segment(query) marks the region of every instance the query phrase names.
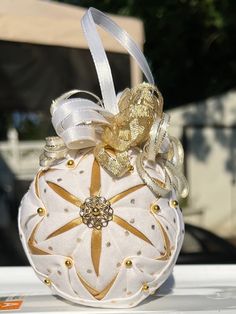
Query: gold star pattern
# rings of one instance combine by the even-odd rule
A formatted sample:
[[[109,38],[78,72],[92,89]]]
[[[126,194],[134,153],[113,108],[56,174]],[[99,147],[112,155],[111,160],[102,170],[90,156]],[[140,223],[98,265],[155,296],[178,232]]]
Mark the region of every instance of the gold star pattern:
[[[104,197],[100,196],[101,186],[101,175],[100,167],[96,159],[94,158],[92,169],[90,184],[90,196],[83,201],[59,185],[51,181],[46,181],[47,184],[55,193],[68,202],[74,205],[80,209],[80,215],[54,231],[46,237],[46,240],[55,237],[64,233],[83,224],[85,224],[92,229],[91,242],[91,257],[95,273],[99,277],[99,270],[102,245],[102,229],[107,226],[111,220],[121,227],[127,232],[131,233],[140,239],[153,246],[152,242],[138,229],[119,216],[114,213],[112,206],[114,204],[128,195],[144,187],[146,184],[139,184],[128,189],[114,196],[107,200]],[[117,275],[112,280],[102,291],[98,291],[92,287],[83,279],[81,275],[77,272],[78,277],[86,289],[98,300],[102,299],[108,292],[115,280]],[[158,257],[157,260],[167,260],[171,254],[170,242],[167,233],[155,216],[156,212],[151,209],[151,213],[154,217],[161,231],[165,249],[165,253]],[[41,255],[49,255],[52,254],[39,248],[36,243],[35,238],[37,232],[44,217],[43,217],[33,230],[28,241],[28,245],[32,254]],[[40,196],[38,182],[41,176],[47,172],[45,171],[40,171],[36,177],[35,186],[35,190],[38,197]],[[85,220],[85,209],[87,209],[86,213],[87,215]],[[92,199],[91,203],[87,201]]]

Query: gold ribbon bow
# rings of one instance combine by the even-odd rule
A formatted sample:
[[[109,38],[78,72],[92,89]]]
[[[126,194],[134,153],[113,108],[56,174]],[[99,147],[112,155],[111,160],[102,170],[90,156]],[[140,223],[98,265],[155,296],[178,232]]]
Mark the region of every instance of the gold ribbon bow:
[[[108,171],[119,178],[132,168],[129,159],[128,150],[133,147],[138,147],[142,144],[149,138],[149,134],[155,119],[160,118],[162,114],[163,104],[163,99],[157,87],[147,83],[143,83],[131,89],[126,89],[121,96],[118,105],[119,109],[119,113],[112,118],[109,126],[105,127],[102,137],[102,141],[95,149],[95,155],[99,163]]]
[[[188,184],[182,172],[184,154],[181,143],[175,138],[168,136],[169,116],[163,112],[163,98],[157,87],[147,83],[143,83],[132,89],[126,89],[121,96],[118,106],[120,112],[112,118],[109,126],[105,127],[102,137],[102,142],[96,146],[94,152],[96,158],[103,168],[117,177],[121,177],[132,168],[129,159],[128,150],[133,147],[138,147],[141,151],[136,160],[137,171],[144,182],[158,197],[165,196],[173,189],[182,197],[188,196]],[[145,163],[149,163],[149,167],[155,166],[157,162],[162,169],[165,177],[163,182],[151,176],[146,169]]]

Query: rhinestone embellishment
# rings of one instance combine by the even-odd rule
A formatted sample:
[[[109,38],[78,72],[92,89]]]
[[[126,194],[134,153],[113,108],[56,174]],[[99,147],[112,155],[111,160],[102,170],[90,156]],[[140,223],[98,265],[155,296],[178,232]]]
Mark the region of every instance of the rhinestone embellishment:
[[[96,196],[92,196],[87,198],[86,198],[84,202],[81,206],[80,213],[80,215],[82,218],[83,223],[87,225],[90,228],[94,228],[99,230],[103,227],[106,227],[108,224],[113,218],[113,210],[110,205],[110,202],[103,197]]]

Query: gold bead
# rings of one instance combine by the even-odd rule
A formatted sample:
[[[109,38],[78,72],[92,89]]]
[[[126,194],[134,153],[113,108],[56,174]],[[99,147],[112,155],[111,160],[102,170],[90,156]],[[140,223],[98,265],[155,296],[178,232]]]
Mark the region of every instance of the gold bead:
[[[71,159],[67,161],[67,166],[70,167],[74,167],[74,160]]]
[[[142,290],[146,292],[147,291],[149,290],[149,286],[145,283],[144,285],[143,283]]]
[[[134,166],[133,165],[129,165],[129,169],[128,167],[129,172],[133,172],[134,170]]]
[[[98,208],[94,208],[93,210],[92,208],[92,213],[95,217],[96,216],[100,215],[100,210]]]
[[[45,284],[49,286],[51,285],[51,280],[49,278],[45,278],[44,281]]]
[[[37,209],[37,212],[39,216],[44,216],[45,214],[45,209],[40,207],[40,208]]]
[[[125,264],[126,268],[131,268],[132,266],[132,261],[128,259],[128,260],[125,261]]]
[[[160,208],[158,204],[152,204],[151,207],[151,211],[155,213],[159,212],[160,210]]]
[[[170,207],[175,208],[179,207],[177,206],[179,205],[177,200],[171,200],[169,203]]]
[[[72,259],[69,258],[65,260],[65,263],[66,267],[70,269],[71,267],[72,269],[73,263]]]

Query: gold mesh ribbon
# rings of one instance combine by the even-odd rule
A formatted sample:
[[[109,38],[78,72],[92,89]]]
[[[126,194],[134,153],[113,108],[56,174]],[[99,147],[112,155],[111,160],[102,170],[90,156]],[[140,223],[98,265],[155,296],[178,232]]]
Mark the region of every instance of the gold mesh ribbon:
[[[118,105],[119,109],[119,113],[112,118],[109,126],[105,127],[102,137],[102,143],[97,146],[95,150],[95,156],[100,164],[109,172],[118,177],[123,176],[131,167],[129,160],[128,151],[130,148],[139,146],[145,142],[149,138],[149,134],[155,119],[160,118],[162,114],[163,104],[163,100],[161,94],[155,86],[147,83],[142,83],[132,89],[126,89],[121,96]]]

